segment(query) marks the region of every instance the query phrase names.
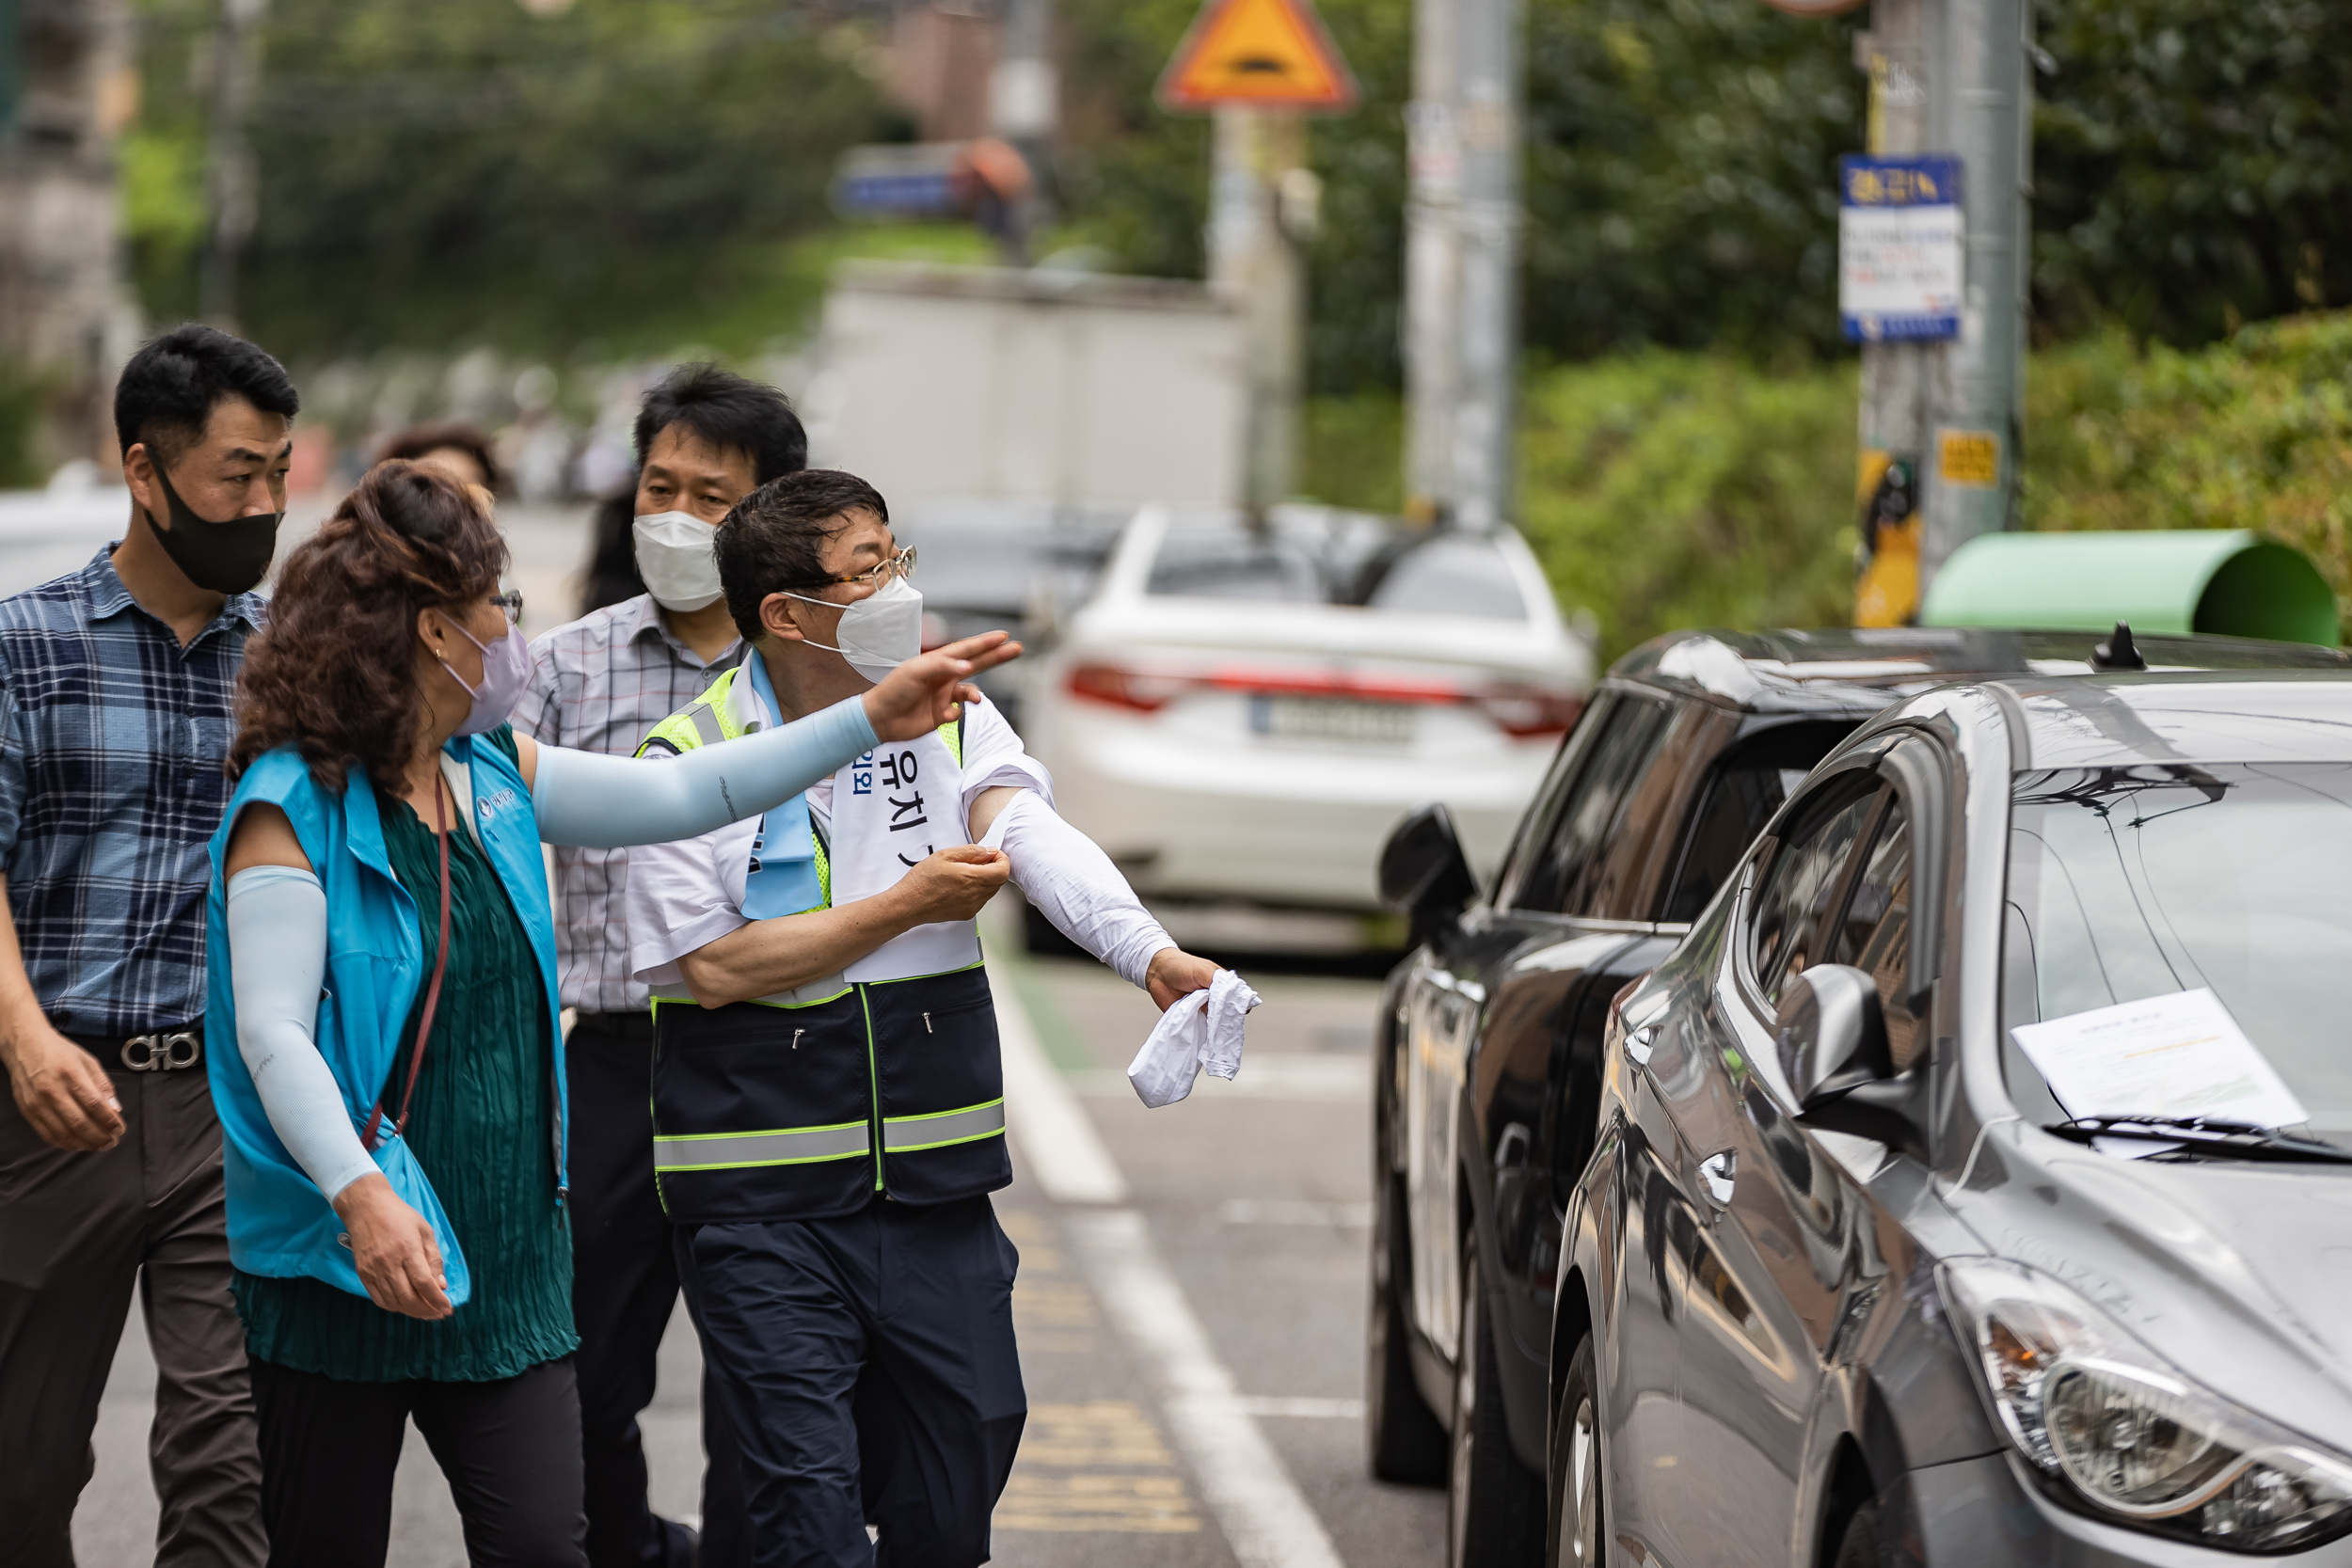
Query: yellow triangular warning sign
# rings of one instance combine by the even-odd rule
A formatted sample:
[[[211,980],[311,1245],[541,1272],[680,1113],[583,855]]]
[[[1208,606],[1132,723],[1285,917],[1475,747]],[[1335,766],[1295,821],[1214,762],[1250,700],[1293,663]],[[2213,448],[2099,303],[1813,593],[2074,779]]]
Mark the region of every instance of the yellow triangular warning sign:
[[[1228,103],[1327,110],[1350,109],[1356,102],[1355,81],[1308,0],[1206,0],[1157,86],[1157,102],[1171,111],[1201,110]]]

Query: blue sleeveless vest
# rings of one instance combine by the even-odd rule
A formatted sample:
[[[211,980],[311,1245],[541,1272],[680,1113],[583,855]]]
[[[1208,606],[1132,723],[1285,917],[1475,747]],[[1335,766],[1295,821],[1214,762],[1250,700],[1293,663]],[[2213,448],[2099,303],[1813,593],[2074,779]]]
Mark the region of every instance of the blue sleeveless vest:
[[[416,898],[395,879],[389,862],[374,793],[356,771],[340,796],[317,786],[297,752],[283,746],[262,755],[244,773],[211,847],[214,874],[208,899],[207,1069],[223,1132],[229,1239],[232,1263],[248,1274],[280,1277],[310,1275],[364,1296],[338,1215],[278,1139],[237,1046],[222,869],[231,831],[243,807],[262,801],[283,809],[326,893],[328,929],[326,979],[314,1036],[358,1130],[392,1077],[402,1031],[425,979]],[[531,941],[545,985],[555,1097],[554,1149],[560,1201],[567,1193],[564,1132],[567,1115],[552,915],[530,792],[515,764],[498,748],[460,736],[444,747],[444,756],[469,776],[473,827]],[[454,1306],[469,1294],[469,1268],[430,1183],[404,1139],[389,1136],[373,1155],[395,1193],[435,1226]]]

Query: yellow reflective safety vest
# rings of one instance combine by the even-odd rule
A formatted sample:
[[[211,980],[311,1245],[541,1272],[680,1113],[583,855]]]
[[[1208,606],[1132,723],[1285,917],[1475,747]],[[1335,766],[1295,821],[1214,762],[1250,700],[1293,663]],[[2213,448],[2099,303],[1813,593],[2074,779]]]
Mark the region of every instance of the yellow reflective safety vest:
[[[777,996],[706,1009],[683,994],[655,996],[652,1102],[657,1184],[671,1220],[691,1224],[814,1219],[852,1212],[882,1193],[909,1203],[938,1204],[1009,1185],[1001,1065],[993,999],[986,972],[977,962],[949,972],[855,980],[837,975]],[[756,728],[755,706],[732,689],[744,667],[738,666],[651,732],[638,753],[680,752],[731,740]],[[766,911],[778,915],[831,907],[834,886],[828,846],[803,797],[767,816],[753,855],[811,854],[816,870],[805,909]],[[962,766],[961,721],[938,732],[955,768]],[[837,797],[857,768],[877,767],[871,752],[836,774]],[[960,800],[960,779],[930,779],[930,787]],[[781,842],[803,832],[806,845]]]

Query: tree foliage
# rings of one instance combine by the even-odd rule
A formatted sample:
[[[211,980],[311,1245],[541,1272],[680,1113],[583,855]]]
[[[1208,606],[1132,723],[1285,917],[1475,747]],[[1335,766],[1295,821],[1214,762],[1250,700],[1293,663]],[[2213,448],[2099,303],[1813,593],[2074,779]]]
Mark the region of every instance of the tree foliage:
[[[1863,92],[1851,64],[1851,23],[1793,20],[1751,0],[1530,0],[1527,25],[1524,341],[1542,356],[1572,359],[1635,344],[1726,345],[1761,356],[1836,351],[1834,158],[1859,144]],[[1410,95],[1411,0],[1321,0],[1320,12],[1363,89],[1355,113],[1313,122],[1310,156],[1324,183],[1324,221],[1311,257],[1310,379],[1330,392],[1397,384],[1406,172],[1404,108]],[[1074,234],[1108,248],[1121,269],[1198,277],[1208,171],[1205,126],[1152,108],[1148,92],[1197,8],[1194,0],[1066,0],[1072,137],[1060,166]]]
[[[2352,9],[2335,0],[2040,0],[2039,38],[2052,70],[2038,82],[2035,160],[2035,293],[2047,329],[2072,333],[2106,320],[2179,345],[2216,340],[2247,322],[2352,299]]]
[[[1523,340],[1539,358],[1574,359],[1645,345],[1712,347],[1785,362],[1843,351],[1836,330],[1835,160],[1864,146],[1865,83],[1852,65],[1853,32],[1867,12],[1833,20],[1794,19],[1753,0],[1527,0]],[[2213,341],[2243,323],[2352,298],[2352,8],[2330,0],[2040,0],[2034,162],[2034,298],[2043,341],[2112,323],[2178,344]],[[1409,94],[1410,0],[1321,0],[1325,20],[1366,87],[1357,114],[1316,125],[1311,154],[1327,183],[1327,221],[1312,260],[1311,381],[1325,391],[1395,385],[1405,184],[1401,109]],[[1207,152],[1200,125],[1157,114],[1145,95],[1195,8],[1190,0],[1069,0],[1073,89],[1091,108],[1068,159],[1073,224],[1132,269],[1197,276]]]
[[[1525,307],[1529,343],[1563,358],[1644,345],[1714,346],[1756,356],[1837,349],[1836,157],[1860,148],[1867,92],[1851,63],[1854,18],[1795,19],[1751,0],[1539,0],[1530,8]]]
[[[1851,610],[1856,379],[1848,365],[1823,365],[1774,372],[1726,356],[1654,349],[1529,372],[1523,382],[1518,484],[1520,524],[1565,604],[1595,612],[1608,658],[1666,629],[1705,624],[1743,627],[1844,623]],[[2224,341],[2184,350],[2111,327],[2034,353],[2027,378],[2023,515],[2031,530],[2251,529],[2309,553],[2344,605],[2352,608],[2352,310],[2310,313],[2248,325]],[[1393,393],[1368,393],[1311,402],[1306,425],[1306,488],[1333,503],[1393,508],[1402,410]]]
[[[546,17],[502,0],[279,0],[269,8],[251,136],[261,170],[260,215],[239,292],[246,325],[291,353],[322,353],[469,338],[564,345],[597,336],[616,318],[712,304],[745,287],[779,239],[829,223],[824,189],[841,148],[881,135],[887,118],[872,83],[853,66],[869,40],[861,26],[819,26],[805,8],[759,0],[599,0]],[[148,112],[133,172],[169,164],[164,143],[199,146],[213,0],[152,0],[146,9]],[[153,198],[144,230],[135,191],[134,226],[151,312],[167,314],[194,304],[194,248]]]
[[[822,187],[842,146],[893,135],[897,123],[865,71],[879,35],[850,9],[771,0],[586,0],[551,18],[505,0],[275,0],[253,135],[263,184],[244,292],[246,323],[298,355],[472,340],[550,353],[658,319],[694,338],[706,319],[747,312],[774,284],[779,243],[829,224]],[[1834,161],[1862,144],[1865,90],[1851,52],[1863,14],[1806,21],[1750,0],[1528,0],[1523,338],[1539,364],[1654,345],[1718,349],[1788,367],[1836,354]],[[2181,346],[2217,340],[2242,323],[2352,298],[2352,8],[2334,0],[2039,0],[2034,291],[2042,341],[2114,324]],[[1163,113],[1150,95],[1199,0],[1058,0],[1064,126],[1055,174],[1063,214],[1057,242],[1100,246],[1120,270],[1198,277],[1210,168],[1206,120]],[[1312,122],[1310,157],[1324,181],[1324,220],[1311,255],[1310,384],[1327,393],[1396,387],[1413,0],[1319,0],[1324,18],[1363,88],[1355,113]],[[141,292],[154,318],[192,310],[202,230],[203,111],[215,0],[140,0],[146,110],[124,149],[126,205]]]

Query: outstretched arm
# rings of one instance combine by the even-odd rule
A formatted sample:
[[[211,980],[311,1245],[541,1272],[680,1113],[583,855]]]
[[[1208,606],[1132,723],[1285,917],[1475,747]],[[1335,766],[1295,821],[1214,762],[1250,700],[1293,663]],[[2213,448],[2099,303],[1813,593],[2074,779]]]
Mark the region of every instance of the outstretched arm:
[[[535,767],[527,772],[539,835],[549,844],[606,848],[688,839],[773,808],[879,743],[863,699],[847,699],[806,718],[721,745],[706,746],[662,761],[612,756],[550,746],[536,746]],[[533,744],[518,736],[518,749]]]
[[[954,643],[902,663],[869,692],[775,728],[719,746],[702,747],[651,768],[643,762],[545,746],[518,735],[518,754],[543,841],[558,845],[612,848],[691,838],[774,808],[883,740],[911,739],[954,719],[966,693],[963,678],[1018,657],[1021,648],[997,632]]]

